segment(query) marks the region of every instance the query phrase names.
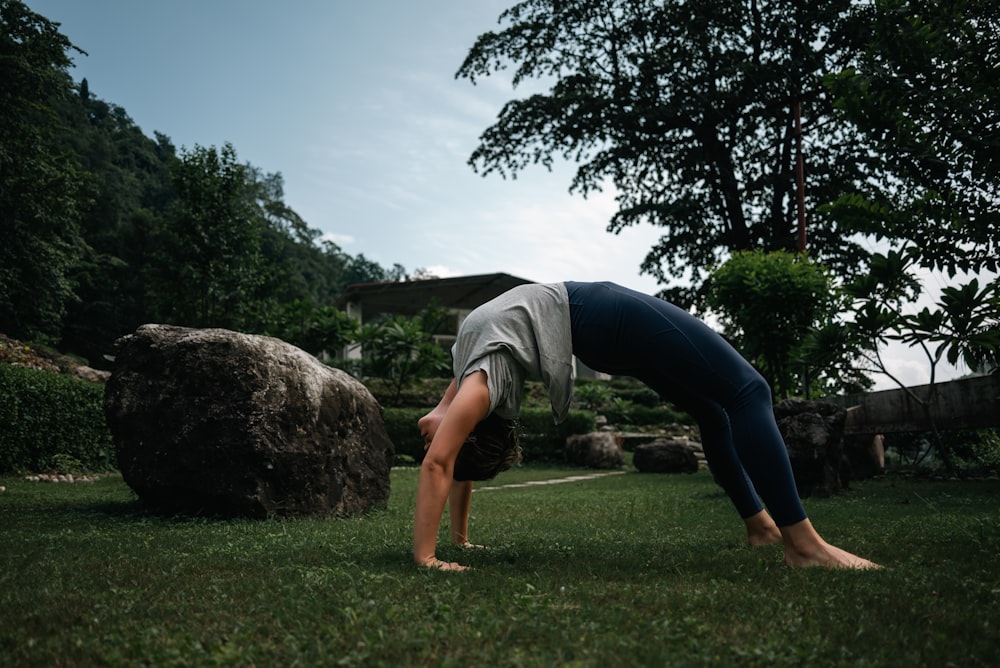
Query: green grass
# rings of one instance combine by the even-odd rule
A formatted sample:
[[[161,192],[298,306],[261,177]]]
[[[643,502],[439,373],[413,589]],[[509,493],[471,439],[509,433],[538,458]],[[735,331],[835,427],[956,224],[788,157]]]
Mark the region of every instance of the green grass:
[[[360,519],[237,521],[153,517],[145,513],[119,477],[74,486],[0,479],[7,489],[0,499],[0,665],[9,666],[290,666],[294,665],[685,666],[717,665],[766,666],[994,666],[1000,659],[1000,480],[945,482],[887,478],[866,483],[839,498],[806,501],[814,522],[829,541],[887,565],[878,573],[788,569],[782,565],[780,547],[745,549],[739,520],[707,474],[662,476],[632,473],[566,484],[493,490],[473,495],[472,538],[493,548],[472,552],[444,546],[438,556],[472,564],[472,571],[457,574],[418,570],[410,561],[410,527],[417,477],[414,470],[395,469],[389,509]],[[493,485],[579,474],[580,470],[524,468],[502,475]]]

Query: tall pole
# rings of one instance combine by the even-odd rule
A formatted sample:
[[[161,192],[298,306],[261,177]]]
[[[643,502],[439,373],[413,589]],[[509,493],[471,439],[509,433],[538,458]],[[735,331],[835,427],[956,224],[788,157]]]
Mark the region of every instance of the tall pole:
[[[805,206],[804,161],[802,143],[801,101],[796,99],[794,105],[797,163],[796,172],[798,215],[798,252],[803,253],[807,251],[807,244]]]

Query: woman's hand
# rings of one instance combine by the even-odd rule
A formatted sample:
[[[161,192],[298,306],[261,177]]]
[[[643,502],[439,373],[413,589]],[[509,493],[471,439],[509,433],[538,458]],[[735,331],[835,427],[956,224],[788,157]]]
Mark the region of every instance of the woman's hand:
[[[418,420],[418,429],[425,442],[424,450],[429,447],[436,433],[442,419],[446,411],[436,408]]]
[[[425,450],[428,448],[434,437],[441,422],[457,393],[457,382],[453,379],[436,407],[430,412],[418,420],[418,428],[425,442]]]

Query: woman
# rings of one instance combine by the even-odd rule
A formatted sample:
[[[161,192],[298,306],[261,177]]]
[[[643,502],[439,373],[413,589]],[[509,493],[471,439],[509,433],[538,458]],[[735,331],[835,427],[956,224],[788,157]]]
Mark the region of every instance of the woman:
[[[456,459],[478,458],[477,444],[468,437],[486,429],[485,418],[516,419],[526,376],[539,376],[547,388],[556,422],[565,418],[572,396],[574,354],[594,370],[636,377],[692,415],[699,424],[704,451],[713,472],[745,522],[749,545],[784,543],[785,562],[793,566],[825,565],[834,567],[871,568],[877,565],[826,543],[813,528],[799,500],[787,453],[773,416],[770,391],[765,381],[725,340],[697,318],[667,302],[611,283],[565,283],[520,285],[473,311],[461,326],[453,352],[454,379],[437,407],[417,423],[428,445],[420,474],[414,524],[414,559],[419,565],[446,570],[464,570],[464,566],[435,558],[436,539],[445,502],[450,495],[453,541],[468,546],[468,517],[472,483],[455,479]]]

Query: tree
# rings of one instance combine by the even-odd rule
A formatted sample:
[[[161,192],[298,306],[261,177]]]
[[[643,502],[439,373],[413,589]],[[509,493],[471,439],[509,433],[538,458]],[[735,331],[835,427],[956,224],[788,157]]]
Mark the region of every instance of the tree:
[[[945,287],[934,308],[925,307],[915,312],[906,312],[903,306],[921,292],[921,285],[912,272],[918,253],[909,253],[905,250],[873,255],[870,272],[858,276],[844,286],[844,292],[853,303],[853,319],[842,326],[859,357],[896,383],[917,405],[921,406],[929,423],[938,452],[949,469],[955,468],[947,443],[937,430],[931,409],[936,401],[936,368],[943,358],[954,364],[961,359],[971,368],[1000,369],[1000,290],[996,281],[980,289],[977,278],[960,287]],[[879,349],[891,340],[923,351],[930,368],[928,392],[921,397],[893,375],[879,353]]]
[[[198,146],[183,153],[173,165],[172,180],[177,198],[172,211],[165,217],[157,235],[160,249],[155,256],[149,284],[156,311],[166,321],[196,327],[212,326],[245,329],[251,323],[262,298],[261,289],[267,278],[262,275],[261,239],[263,223],[253,200],[253,193],[247,167],[237,161],[236,152],[229,143],[220,150]]]
[[[71,61],[67,53],[76,48],[59,32],[57,25],[34,13],[18,0],[0,0],[0,181],[0,302],[0,329],[15,337],[52,342],[57,340],[66,306],[77,299],[70,272],[87,250],[79,229],[80,210],[77,198],[83,182],[71,155],[62,144],[62,126],[53,106],[54,102],[72,91],[67,71]]]
[[[425,376],[435,376],[449,369],[449,356],[433,339],[433,334],[444,320],[444,311],[433,306],[424,309],[415,317],[396,316],[382,321],[364,324],[361,328],[358,339],[362,346],[365,374],[388,379],[394,383],[394,401],[398,401],[405,386],[414,379]]]
[[[953,277],[957,272],[997,272],[1000,265],[1000,50],[996,36],[1000,33],[1000,5],[990,0],[943,0],[939,2],[916,2],[912,0],[886,0],[872,5],[865,50],[851,66],[827,77],[841,115],[864,133],[867,142],[875,148],[873,169],[881,178],[866,179],[841,195],[826,211],[840,223],[877,239],[908,240],[907,252],[919,267],[947,270]]]
[[[838,223],[880,240],[903,240],[907,242],[871,257],[866,270],[845,286],[856,314],[848,326],[867,347],[865,355],[876,370],[903,385],[887,371],[876,346],[891,340],[922,348],[928,361],[932,387],[939,362],[964,360],[971,369],[996,367],[1000,349],[1000,156],[1000,53],[996,36],[1000,31],[1000,5],[982,0],[950,0],[932,3],[886,0],[874,6],[867,48],[855,65],[827,79],[844,117],[861,129],[878,151],[873,157],[883,178],[866,180],[825,208]],[[926,292],[913,273],[920,270],[946,271],[951,280],[934,305],[908,314],[903,307]]]
[[[469,162],[480,172],[514,176],[532,162],[550,167],[560,156],[579,165],[570,189],[585,195],[612,185],[620,207],[607,227],[612,233],[645,221],[663,229],[663,235],[641,267],[662,283],[683,278],[697,285],[710,268],[738,249],[795,250],[798,206],[795,172],[796,118],[803,120],[809,150],[809,202],[828,202],[863,178],[865,147],[849,124],[833,124],[833,100],[823,86],[824,76],[843,67],[860,48],[854,5],[850,0],[801,2],[792,4],[719,1],[697,2],[638,0],[524,0],[500,15],[505,28],[479,37],[456,75],[473,81],[512,65],[514,86],[533,78],[550,84],[549,92],[507,102],[495,124],[484,132]],[[813,211],[810,220],[813,256],[837,270],[849,270],[865,253],[857,243]],[[669,292],[673,301],[691,301],[695,291],[677,288]]]
[[[332,306],[318,306],[302,299],[280,304],[273,328],[266,332],[317,356],[326,353],[332,355],[339,354],[344,347],[358,340],[359,334],[357,320]]]
[[[708,282],[707,303],[720,314],[726,333],[736,339],[741,352],[752,361],[771,386],[775,396],[783,398],[798,393],[810,396],[810,383],[822,370],[812,368],[799,352],[811,333],[834,315],[836,303],[831,277],[826,269],[801,255],[780,251],[765,253],[758,251],[737,252],[724,264],[713,271]]]
[[[151,254],[150,234],[173,200],[168,166],[176,159],[175,148],[165,136],[157,135],[155,140],[147,137],[122,108],[95,97],[84,79],[78,86],[78,94],[63,99],[61,112],[66,124],[65,143],[72,148],[84,177],[84,186],[78,198],[81,214],[81,233],[90,250],[74,267],[71,274],[79,300],[69,305],[62,326],[60,348],[86,357],[95,367],[105,363],[104,356],[112,351],[114,340],[147,321],[145,273]]]

